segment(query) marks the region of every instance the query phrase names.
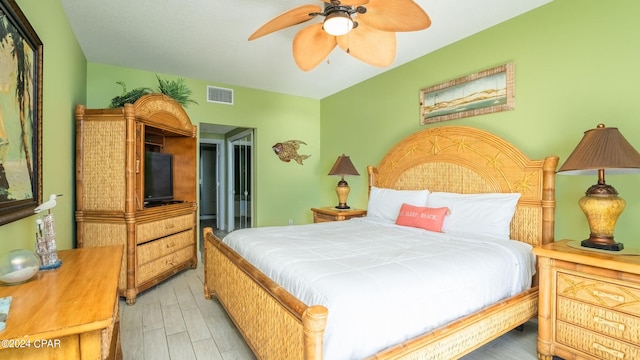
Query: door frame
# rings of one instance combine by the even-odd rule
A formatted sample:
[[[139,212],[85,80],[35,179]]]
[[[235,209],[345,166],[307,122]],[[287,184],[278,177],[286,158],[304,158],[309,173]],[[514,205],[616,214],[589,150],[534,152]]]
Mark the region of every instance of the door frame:
[[[226,179],[225,172],[226,168],[225,163],[226,158],[225,153],[225,143],[224,139],[200,139],[200,144],[216,144],[216,180],[217,186],[216,213],[216,229],[225,230],[227,222],[226,221],[226,213],[224,204],[226,204]],[[200,199],[200,194],[202,190],[202,171],[199,171],[199,180],[198,178],[199,186],[199,201]],[[202,169],[202,156],[199,154],[199,169]]]
[[[247,128],[247,129],[227,138],[227,149],[230,149],[227,153],[227,178],[229,186],[228,187],[227,201],[228,217],[227,227],[228,231],[233,231],[235,228],[235,209],[233,189],[234,173],[234,159],[233,142],[247,136],[250,137],[249,145],[251,149],[251,162],[250,167],[251,175],[251,180],[249,185],[251,197],[250,205],[247,210],[249,211],[250,217],[250,227],[253,227],[254,218],[255,190],[254,182],[255,176],[254,172],[255,164],[255,157],[254,144],[255,132],[253,128]]]

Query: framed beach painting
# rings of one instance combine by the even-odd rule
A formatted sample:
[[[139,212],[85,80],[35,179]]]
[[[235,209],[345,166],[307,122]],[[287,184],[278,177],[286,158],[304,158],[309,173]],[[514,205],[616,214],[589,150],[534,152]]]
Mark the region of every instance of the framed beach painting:
[[[514,66],[512,62],[456,79],[425,88],[420,91],[420,121],[422,125],[473,116],[514,109],[515,105],[514,85]]]
[[[42,202],[42,100],[43,44],[14,0],[0,0],[0,225],[2,225],[32,215],[36,206]]]

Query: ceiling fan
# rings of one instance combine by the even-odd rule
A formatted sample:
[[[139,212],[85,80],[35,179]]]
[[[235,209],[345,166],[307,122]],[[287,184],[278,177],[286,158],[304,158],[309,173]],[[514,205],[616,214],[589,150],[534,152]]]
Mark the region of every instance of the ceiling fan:
[[[283,13],[264,24],[249,37],[250,41],[280,30],[323,16],[325,20],[321,23],[315,23],[300,30],[293,39],[293,56],[298,67],[304,71],[309,71],[321,63],[337,45],[353,57],[374,66],[384,67],[392,64],[396,53],[396,41],[395,32],[405,32],[427,29],[431,24],[431,20],[424,10],[412,0],[324,0],[324,9],[319,5],[303,5]]]

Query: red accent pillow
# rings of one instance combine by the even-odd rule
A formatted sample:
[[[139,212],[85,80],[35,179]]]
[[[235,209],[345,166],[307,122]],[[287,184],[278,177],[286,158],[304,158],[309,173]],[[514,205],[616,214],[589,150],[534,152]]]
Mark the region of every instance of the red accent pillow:
[[[401,208],[395,224],[399,225],[415,227],[437,232],[441,232],[442,225],[445,217],[450,210],[446,207],[437,208],[419,207],[410,205],[405,203]]]

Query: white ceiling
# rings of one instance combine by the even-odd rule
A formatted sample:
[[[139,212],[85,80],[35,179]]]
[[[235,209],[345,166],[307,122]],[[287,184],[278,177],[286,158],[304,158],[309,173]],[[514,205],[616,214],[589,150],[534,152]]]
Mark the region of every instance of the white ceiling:
[[[397,34],[397,54],[394,64],[386,68],[377,68],[354,59],[337,47],[321,65],[306,73],[296,67],[291,51],[292,39],[298,30],[309,24],[322,21],[320,17],[310,21],[249,42],[246,38],[265,22],[287,10],[301,5],[321,3],[317,0],[132,0],[61,0],[75,34],[89,62],[115,65],[213,82],[247,87],[320,99],[449,44],[547,3],[552,0],[414,0],[431,16],[432,26],[426,30]]]

